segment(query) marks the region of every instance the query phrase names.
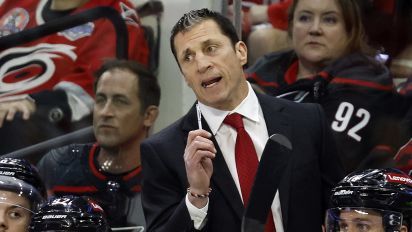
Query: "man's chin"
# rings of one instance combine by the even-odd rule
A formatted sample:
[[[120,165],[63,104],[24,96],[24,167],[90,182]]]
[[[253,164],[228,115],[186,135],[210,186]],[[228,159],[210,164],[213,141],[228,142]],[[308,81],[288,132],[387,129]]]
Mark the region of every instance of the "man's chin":
[[[104,144],[99,144],[101,148],[101,149],[105,150],[108,154],[115,155],[119,152],[119,145],[117,144],[106,143]]]
[[[98,136],[97,141],[98,143],[102,148],[107,149],[113,149],[118,147],[119,145],[119,141],[117,139],[113,138],[99,138]]]

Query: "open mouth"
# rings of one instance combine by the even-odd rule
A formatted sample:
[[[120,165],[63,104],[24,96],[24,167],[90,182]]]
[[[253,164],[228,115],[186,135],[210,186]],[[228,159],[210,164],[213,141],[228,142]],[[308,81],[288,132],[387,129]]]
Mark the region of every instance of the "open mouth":
[[[202,82],[202,87],[207,88],[213,87],[215,85],[222,79],[222,77],[219,77],[212,79],[208,81]]]

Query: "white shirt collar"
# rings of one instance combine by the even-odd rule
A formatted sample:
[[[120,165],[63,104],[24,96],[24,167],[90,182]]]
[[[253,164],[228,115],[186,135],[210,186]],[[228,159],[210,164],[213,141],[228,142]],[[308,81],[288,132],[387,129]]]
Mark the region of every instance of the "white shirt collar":
[[[238,113],[240,114],[249,120],[256,122],[259,122],[259,103],[257,97],[250,84],[251,83],[247,83],[248,85],[248,94],[246,97],[234,110],[230,111],[219,110],[201,103],[199,101],[199,106],[203,116],[208,124],[214,136],[216,134],[224,120],[227,115],[231,113]]]

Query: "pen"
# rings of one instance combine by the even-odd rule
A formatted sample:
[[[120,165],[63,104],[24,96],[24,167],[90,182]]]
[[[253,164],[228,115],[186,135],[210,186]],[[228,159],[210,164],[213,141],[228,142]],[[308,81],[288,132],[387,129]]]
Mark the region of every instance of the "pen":
[[[198,124],[199,129],[202,129],[202,125],[201,118],[202,117],[201,114],[200,107],[198,103],[196,105],[197,114],[197,118]]]

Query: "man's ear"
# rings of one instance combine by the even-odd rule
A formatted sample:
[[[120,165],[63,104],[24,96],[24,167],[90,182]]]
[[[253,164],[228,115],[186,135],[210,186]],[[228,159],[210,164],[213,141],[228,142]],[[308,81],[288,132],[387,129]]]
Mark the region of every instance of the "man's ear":
[[[241,65],[243,65],[247,63],[247,48],[246,44],[242,41],[238,41],[235,46],[235,50],[236,54],[240,61]]]
[[[408,232],[408,228],[404,225],[402,225],[400,229],[400,232]]]
[[[157,119],[159,111],[158,106],[152,105],[151,105],[147,107],[144,114],[144,126],[148,127],[148,128],[152,127],[155,122],[156,118]]]

